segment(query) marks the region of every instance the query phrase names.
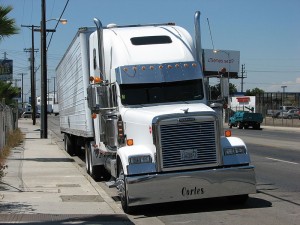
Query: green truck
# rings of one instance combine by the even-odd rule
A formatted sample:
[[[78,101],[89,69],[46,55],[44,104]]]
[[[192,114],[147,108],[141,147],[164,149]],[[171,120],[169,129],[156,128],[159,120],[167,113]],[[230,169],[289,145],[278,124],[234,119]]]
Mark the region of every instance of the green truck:
[[[260,124],[262,123],[263,119],[263,117],[261,113],[256,113],[245,111],[236,111],[233,116],[229,118],[229,122],[228,124],[230,128],[234,127],[238,127],[240,129],[244,129],[242,128],[249,129],[247,128],[252,127],[255,129],[260,129]]]

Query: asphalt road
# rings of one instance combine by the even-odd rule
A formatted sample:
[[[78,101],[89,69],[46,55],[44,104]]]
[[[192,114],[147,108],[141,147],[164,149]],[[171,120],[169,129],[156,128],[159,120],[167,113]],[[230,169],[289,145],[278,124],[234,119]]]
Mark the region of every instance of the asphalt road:
[[[254,224],[276,225],[287,224],[300,224],[300,147],[299,142],[300,132],[281,130],[274,130],[268,128],[260,130],[246,130],[232,129],[233,136],[241,137],[245,142],[251,155],[252,161],[256,168],[257,188],[257,194],[250,195],[250,198],[245,205],[231,205],[226,198],[221,198],[182,202],[150,205],[141,207],[133,214],[127,216],[136,224],[155,224],[154,221],[159,221],[163,224],[202,224],[206,225],[219,224]],[[49,116],[48,128],[61,139],[58,143],[63,146],[62,135],[59,134],[59,128],[58,117]],[[97,183],[119,204],[116,192],[114,188],[108,188],[104,181]]]

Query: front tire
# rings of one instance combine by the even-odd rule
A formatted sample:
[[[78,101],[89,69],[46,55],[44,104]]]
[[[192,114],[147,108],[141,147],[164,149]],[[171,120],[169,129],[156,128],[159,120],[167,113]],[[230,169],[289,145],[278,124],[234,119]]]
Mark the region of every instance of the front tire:
[[[119,163],[118,168],[118,176],[116,181],[117,185],[117,187],[119,194],[123,211],[126,213],[131,213],[133,208],[128,205],[127,188],[126,189],[125,177],[123,169],[122,163]]]

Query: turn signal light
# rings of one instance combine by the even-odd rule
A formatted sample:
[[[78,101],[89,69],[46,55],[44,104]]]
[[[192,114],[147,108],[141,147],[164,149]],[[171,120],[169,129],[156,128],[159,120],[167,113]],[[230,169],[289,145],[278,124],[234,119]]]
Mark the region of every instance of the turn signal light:
[[[132,146],[133,144],[133,139],[127,139],[127,144],[128,146]]]
[[[94,113],[91,115],[92,119],[93,119],[97,118],[97,114],[95,113]]]
[[[94,80],[95,83],[100,83],[102,81],[100,77],[95,77]]]

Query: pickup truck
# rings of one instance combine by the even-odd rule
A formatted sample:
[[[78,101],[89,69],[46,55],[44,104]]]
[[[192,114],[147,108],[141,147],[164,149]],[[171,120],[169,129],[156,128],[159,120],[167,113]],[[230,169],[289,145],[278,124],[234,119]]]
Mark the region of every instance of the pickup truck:
[[[263,119],[263,117],[261,113],[256,113],[245,111],[236,111],[233,116],[229,118],[229,124],[228,124],[231,129],[234,125],[234,127],[238,127],[240,129],[244,129],[242,128],[248,129],[250,126],[254,128],[255,129],[260,129],[260,124],[262,123]]]

